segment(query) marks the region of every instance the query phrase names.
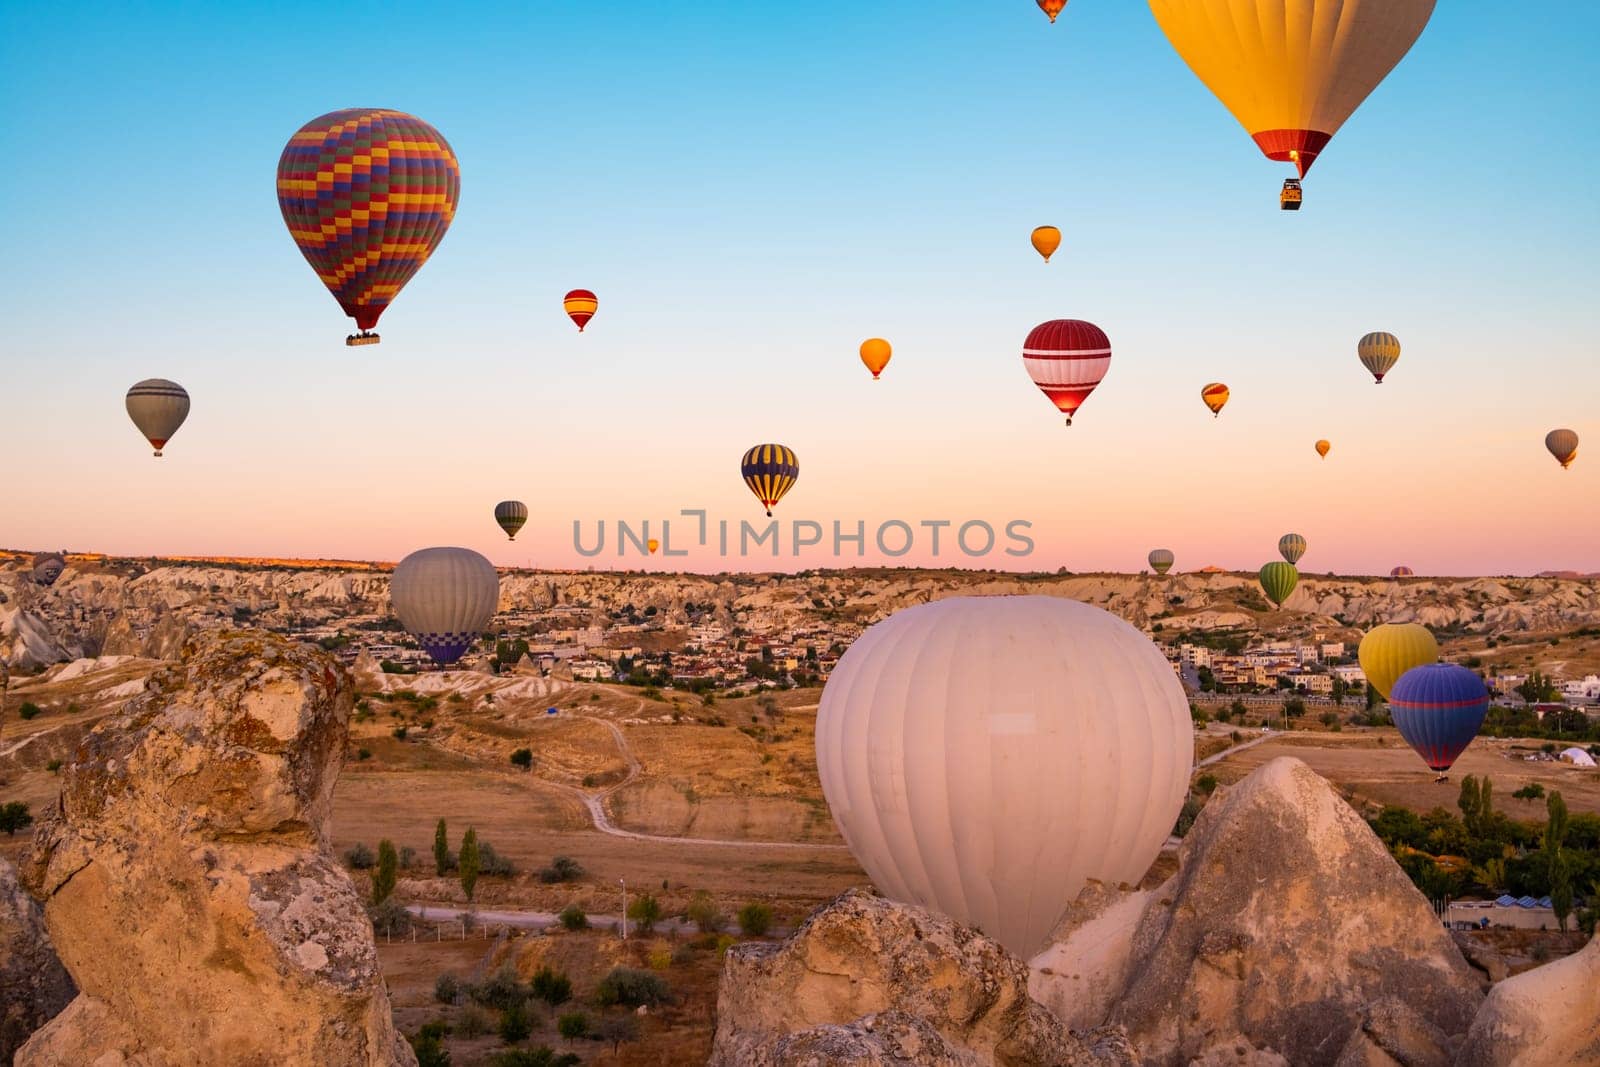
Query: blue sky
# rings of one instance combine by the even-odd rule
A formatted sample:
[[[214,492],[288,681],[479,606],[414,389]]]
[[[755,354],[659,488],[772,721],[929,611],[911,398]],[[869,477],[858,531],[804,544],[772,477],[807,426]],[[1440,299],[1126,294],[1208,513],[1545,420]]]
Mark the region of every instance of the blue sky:
[[[0,192],[5,199],[4,380],[13,396],[0,435],[10,466],[0,544],[110,550],[395,557],[426,543],[469,543],[502,562],[572,564],[571,519],[670,515],[685,506],[756,518],[733,468],[749,443],[779,439],[802,455],[802,481],[787,504],[795,518],[1030,518],[1041,543],[1031,566],[1136,569],[1150,544],[1167,544],[1188,565],[1257,566],[1286,528],[1312,539],[1308,568],[1374,572],[1404,559],[1425,574],[1600,568],[1596,256],[1600,211],[1584,179],[1595,163],[1595,5],[1444,2],[1413,52],[1339,134],[1312,172],[1299,216],[1274,210],[1282,176],[1172,52],[1143,2],[1074,0],[1054,27],[1029,0],[924,3],[399,5],[282,4],[227,11],[161,4],[0,6]],[[285,234],[272,191],[277,153],[301,122],[341,106],[389,106],[419,114],[449,137],[464,170],[459,216],[439,251],[384,317],[381,346],[345,349],[346,321]],[[1118,353],[1110,375],[1069,432],[1023,377],[1017,348],[1032,324],[1080,316],[1105,326]],[[120,410],[125,386],[148,375],[176,378],[195,396],[195,412],[161,463],[152,463]],[[1354,361],[1356,337],[1392,329],[1407,347],[1392,381],[1376,392]],[[528,500],[535,514],[514,555],[497,543],[488,510],[507,495]],[[1541,450],[1544,431],[1562,424],[1594,443],[1564,475]],[[560,294],[579,285],[600,293],[600,315],[581,338],[560,313]],[[854,347],[874,334],[897,345],[885,382],[868,384]],[[1026,247],[1030,228],[1049,221],[1067,236],[1048,267]],[[1214,423],[1196,393],[1214,378],[1234,387],[1234,402]],[[1309,450],[1316,436],[1336,442],[1326,465]]]

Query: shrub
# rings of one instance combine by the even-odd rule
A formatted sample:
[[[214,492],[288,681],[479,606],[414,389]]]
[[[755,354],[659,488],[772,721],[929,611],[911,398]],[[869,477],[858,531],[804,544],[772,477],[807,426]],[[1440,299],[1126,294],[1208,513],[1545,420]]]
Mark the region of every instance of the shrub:
[[[576,903],[571,903],[564,908],[559,915],[559,920],[564,928],[570,931],[585,929],[589,926],[586,914],[582,908]]]
[[[527,1039],[532,1034],[532,1023],[524,1003],[520,999],[507,1007],[502,1013],[498,1030],[501,1039],[507,1044],[515,1044]]]
[[[627,918],[635,922],[638,929],[649,933],[661,916],[661,907],[659,902],[652,894],[642,893],[630,902],[627,909]]]
[[[543,966],[535,974],[531,982],[531,988],[534,996],[548,1004],[553,1008],[572,999],[572,983],[565,974],[554,970],[548,966]]]
[[[508,964],[466,990],[469,996],[478,1003],[503,1012],[514,1005],[521,1005],[527,998],[527,991],[518,980],[515,970]]]
[[[569,856],[559,855],[554,857],[550,865],[539,872],[539,878],[541,882],[549,884],[575,881],[582,877],[584,870],[580,864]]]
[[[402,725],[394,728],[391,732],[394,738],[401,741],[405,741],[408,736],[408,726]]]
[[[12,801],[0,806],[0,828],[9,836],[14,836],[18,829],[22,829],[32,824],[34,820],[27,804],[19,801]]]
[[[773,912],[770,906],[757,902],[752,902],[741,908],[737,914],[737,918],[741,931],[748,936],[764,936],[772,925]]]
[[[1214,792],[1218,785],[1218,781],[1214,775],[1208,772],[1199,776],[1195,783],[1195,788],[1200,792],[1208,796]]]
[[[30,701],[25,701],[20,706],[18,710],[19,717],[23,720],[30,720],[41,714],[42,709],[36,704]]]
[[[368,749],[363,747],[358,749],[357,754],[358,761],[364,761],[370,759],[372,755],[371,751]]]
[[[446,973],[439,976],[435,984],[435,998],[439,1003],[453,1005],[458,1002],[460,995],[460,984],[457,978],[452,973]]]
[[[50,774],[58,773],[64,762],[59,759],[50,759],[46,765],[46,769]]]
[[[557,1021],[557,1029],[561,1036],[570,1042],[587,1035],[589,1029],[588,1018],[586,1014],[580,1011],[562,1014]]]
[[[405,907],[392,897],[381,903],[368,908],[368,915],[376,933],[391,937],[405,935],[411,931],[412,917]]]
[[[441,1040],[452,1032],[452,1028],[448,1021],[440,1018],[423,1025],[419,1031],[419,1036],[430,1037]]]
[[[509,876],[515,873],[515,867],[509,858],[500,856],[490,843],[486,841],[479,841],[479,865],[481,874],[501,876]]]
[[[695,924],[702,933],[713,933],[721,929],[726,923],[726,916],[719,911],[710,895],[703,890],[695,894],[685,913],[687,919]]]
[[[661,971],[669,969],[673,962],[673,953],[670,947],[663,943],[651,949],[647,954],[646,961],[652,970]]]
[[[401,869],[406,870],[412,870],[416,865],[417,854],[415,849],[410,846],[402,846],[399,851],[399,864]]]
[[[634,1007],[660,1004],[669,997],[669,988],[664,980],[651,972],[625,967],[615,967],[600,981],[595,994],[596,1002],[603,1006],[622,1004]]]
[[[449,1052],[443,1048],[439,1037],[428,1034],[421,1034],[407,1038],[416,1056],[418,1067],[451,1067],[451,1058]]]
[[[533,761],[533,755],[530,749],[525,747],[515,750],[510,756],[510,762],[514,765],[525,771],[531,769]]]
[[[376,862],[376,857],[372,850],[363,843],[358,842],[345,851],[343,857],[347,865],[354,870],[368,870],[373,868]]]
[[[1543,798],[1545,794],[1544,786],[1539,783],[1528,783],[1511,794],[1515,799],[1534,800]]]
[[[611,1045],[614,1056],[618,1055],[620,1043],[637,1041],[641,1035],[637,1019],[631,1015],[609,1016],[602,1019],[594,1035],[600,1040]]]
[[[456,1030],[458,1035],[466,1039],[473,1039],[488,1034],[490,1027],[490,1019],[486,1012],[475,1004],[468,1004],[456,1015]]]

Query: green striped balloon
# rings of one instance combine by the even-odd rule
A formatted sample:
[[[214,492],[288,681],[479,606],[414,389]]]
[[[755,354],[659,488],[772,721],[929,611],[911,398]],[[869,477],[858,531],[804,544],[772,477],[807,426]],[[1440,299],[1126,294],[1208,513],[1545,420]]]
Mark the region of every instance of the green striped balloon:
[[[1294,591],[1298,582],[1298,571],[1294,565],[1283,561],[1273,561],[1263,566],[1259,573],[1259,581],[1264,592],[1274,605],[1281,607]]]

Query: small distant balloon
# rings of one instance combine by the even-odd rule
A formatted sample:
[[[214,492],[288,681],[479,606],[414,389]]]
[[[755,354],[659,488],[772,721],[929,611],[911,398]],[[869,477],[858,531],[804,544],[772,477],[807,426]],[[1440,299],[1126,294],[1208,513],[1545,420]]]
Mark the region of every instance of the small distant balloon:
[[[1563,469],[1568,469],[1577,455],[1579,442],[1578,436],[1573,430],[1561,428],[1550,431],[1545,438],[1545,447],[1560,464]]]
[[[1477,735],[1488,710],[1489,696],[1481,678],[1471,670],[1458,664],[1434,662],[1416,666],[1408,670],[1394,683],[1389,698],[1390,715],[1403,738],[1441,779]]]
[[[1383,699],[1388,699],[1392,688],[1400,676],[1414,667],[1438,661],[1439,650],[1436,640],[1426,627],[1415,623],[1394,624],[1386,623],[1376,627],[1363,636],[1358,648],[1358,660],[1366,679]]]
[[[1331,449],[1331,445],[1329,441],[1325,439],[1320,439],[1315,444],[1315,449],[1319,456],[1325,459]]]
[[[1204,386],[1201,392],[1202,400],[1215,417],[1219,415],[1221,411],[1228,401],[1230,396],[1230,390],[1226,384],[1213,382]]]
[[[176,383],[165,379],[147,379],[137,383],[128,390],[125,399],[125,406],[130,419],[154,448],[154,456],[161,457],[166,444],[184,423],[190,410],[190,397],[184,388]]]
[[[767,516],[771,516],[773,506],[784,497],[798,479],[798,460],[793,450],[781,444],[767,443],[754,446],[746,451],[741,460],[741,474],[749,489],[765,507]]]
[[[1036,326],[1026,338],[1022,353],[1025,368],[1034,383],[1066,418],[1066,425],[1071,426],[1074,415],[1083,402],[1099,385],[1108,371],[1112,356],[1111,344],[1105,333],[1092,323],[1080,320],[1053,320]]]
[[[508,500],[498,503],[494,510],[494,516],[497,523],[508,536],[508,540],[514,541],[516,535],[527,522],[529,514],[527,506],[522,501]]]
[[[881,338],[870,338],[862,343],[859,350],[862,363],[871,371],[874,381],[878,380],[881,373],[890,361],[892,354],[892,347],[888,341]]]
[[[1404,565],[1398,565],[1393,568],[1390,573],[1390,577],[1397,578],[1414,576],[1415,572],[1411,567]]]
[[[655,538],[649,538],[647,541],[647,546],[650,553],[653,554],[660,548],[660,541]]]
[[[1375,332],[1365,335],[1358,343],[1358,355],[1361,362],[1374,377],[1376,384],[1382,384],[1385,377],[1397,363],[1401,353],[1401,347],[1398,338],[1390,332]]]
[[[586,289],[575,289],[566,294],[563,301],[564,309],[581,333],[597,311],[598,304],[596,294]]]
[[[1052,25],[1058,16],[1067,4],[1068,0],[1036,0],[1038,6],[1049,18]]]
[[[1153,549],[1147,557],[1150,566],[1159,575],[1166,575],[1175,562],[1175,555],[1168,549]]]
[[[1035,250],[1043,257],[1044,261],[1048,263],[1052,255],[1058,250],[1062,240],[1061,231],[1055,226],[1039,226],[1032,231],[1031,242]]]
[[[53,585],[65,570],[66,566],[66,561],[60,553],[42,553],[33,557],[32,564],[32,576],[36,583],[48,587]]]
[[[1276,606],[1280,608],[1293,592],[1297,585],[1299,576],[1296,567],[1291,563],[1280,561],[1272,561],[1262,567],[1259,573],[1259,582],[1268,599]]]
[[[1307,543],[1304,537],[1296,533],[1289,533],[1282,536],[1278,543],[1278,549],[1284,560],[1291,564],[1297,564],[1307,549]]]

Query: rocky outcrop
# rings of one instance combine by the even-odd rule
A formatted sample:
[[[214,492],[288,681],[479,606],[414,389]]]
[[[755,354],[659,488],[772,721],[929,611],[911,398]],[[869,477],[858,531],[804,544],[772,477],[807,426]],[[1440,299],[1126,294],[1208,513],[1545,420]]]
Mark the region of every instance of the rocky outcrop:
[[[52,941],[82,993],[17,1053],[19,1067],[105,1062],[147,1067],[212,1063],[254,1067],[287,1063],[341,1067],[416,1064],[412,1052],[394,1028],[369,925],[356,888],[327,852],[329,815],[352,703],[348,678],[333,659],[313,648],[260,633],[211,633],[186,645],[179,662],[153,675],[145,695],[86,736],[66,769],[58,808],[40,823],[25,883],[41,901]]]
[[[1196,1061],[1239,1062],[1238,1056],[1277,1057],[1296,1065],[1332,1064],[1376,1050],[1405,1063],[1438,1063],[1465,1034],[1482,997],[1480,983],[1422,897],[1359,815],[1321,778],[1297,760],[1280,757],[1213,797],[1182,845],[1179,873],[1143,899],[1103,892],[1059,927],[1053,945],[1034,959],[1034,995],[1077,1026],[1103,1020],[1124,1025],[1145,1063],[1179,1065]]]
[[[33,1032],[64,1009],[75,994],[70,978],[53,950],[37,904],[19,888],[12,865],[0,859],[0,1063],[11,1063],[14,1053]]]
[[[1116,1034],[1102,1034],[1086,1044],[1027,996],[1027,967],[982,933],[935,914],[852,890],[816,912],[784,944],[742,944],[729,950],[719,991],[717,1030],[711,1063],[715,1067],[798,1067],[825,1064],[913,1064],[958,1067],[1132,1063]]]
[[[1589,1067],[1600,1064],[1600,936],[1596,937],[1582,951],[1503,981],[1492,990],[1472,1026],[1457,1062],[1462,1067]]]

